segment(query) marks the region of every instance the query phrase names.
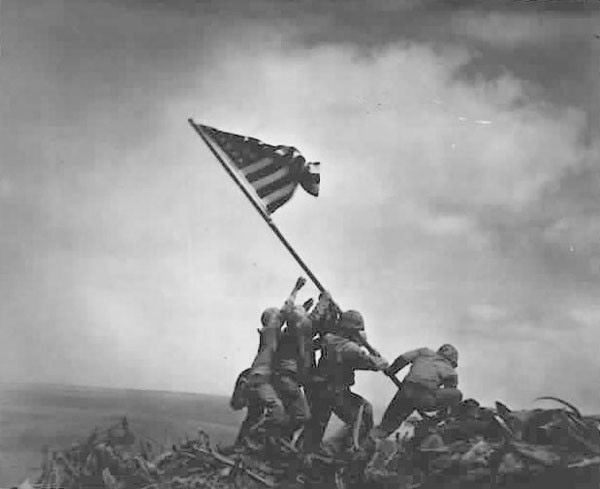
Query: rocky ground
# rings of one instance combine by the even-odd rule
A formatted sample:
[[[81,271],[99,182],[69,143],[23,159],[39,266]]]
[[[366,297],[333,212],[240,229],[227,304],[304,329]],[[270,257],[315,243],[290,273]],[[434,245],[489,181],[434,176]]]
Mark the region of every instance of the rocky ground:
[[[451,419],[423,418],[415,421],[414,436],[388,440],[378,445],[374,455],[350,450],[335,457],[323,454],[306,456],[288,442],[276,441],[266,447],[260,444],[239,449],[213,446],[208,434],[203,431],[167,450],[159,450],[151,440],[131,431],[127,419],[104,431],[95,430],[87,438],[61,450],[49,451],[44,456],[42,476],[33,484],[33,488],[88,488],[105,487],[109,489],[226,488],[300,487],[327,488],[365,487],[382,488],[450,488],[489,487],[552,488],[599,488],[600,436],[598,419],[583,416],[573,407],[565,403],[558,408],[512,411],[499,402],[493,409],[480,407],[476,402],[466,401]]]

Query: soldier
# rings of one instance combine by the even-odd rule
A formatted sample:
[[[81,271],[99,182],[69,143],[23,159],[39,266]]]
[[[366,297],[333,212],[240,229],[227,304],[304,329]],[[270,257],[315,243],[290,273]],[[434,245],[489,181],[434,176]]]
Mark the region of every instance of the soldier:
[[[283,404],[287,418],[287,428],[284,434],[285,438],[291,438],[294,432],[303,427],[310,417],[310,410],[302,388],[311,366],[312,342],[313,334],[312,323],[304,306],[294,306],[294,296],[290,296],[284,305],[283,312],[286,324],[280,336],[274,358],[273,384]]]
[[[260,419],[262,414],[262,405],[256,400],[251,400],[249,391],[248,378],[252,369],[248,368],[241,372],[238,377],[235,384],[234,390],[230,399],[230,406],[233,410],[238,411],[244,408],[247,408],[246,416],[240,427],[238,434],[233,446],[241,446],[244,442],[246,438],[250,433],[252,426],[256,424]]]
[[[314,452],[318,449],[332,412],[345,423],[344,427],[328,441],[329,453],[339,451],[342,444],[347,441],[351,426],[355,423],[362,408],[366,429],[365,435],[373,424],[371,404],[360,396],[350,390],[355,381],[354,374],[355,370],[383,370],[389,366],[381,357],[369,354],[364,347],[366,340],[362,315],[358,311],[349,310],[341,314],[334,331],[323,331],[321,335],[321,354],[311,386],[309,399],[312,415],[309,429],[305,439],[305,450]],[[326,293],[320,300],[321,304],[332,298]]]
[[[422,348],[404,353],[397,358],[390,367],[385,370],[386,375],[395,375],[407,365],[411,365],[410,371],[403,380],[402,387],[396,394],[389,404],[383,416],[381,423],[371,431],[372,440],[381,440],[393,433],[414,410],[430,411],[442,409],[459,404],[462,398],[462,393],[457,389],[458,381],[456,370],[458,359],[458,352],[455,347],[449,344],[444,344],[435,352],[427,348]]]
[[[248,403],[260,406],[260,411],[264,413],[266,423],[272,431],[282,429],[285,423],[285,410],[282,402],[273,384],[273,365],[281,331],[285,319],[280,308],[268,308],[262,313],[261,318],[262,329],[260,331],[260,338],[258,351],[248,373],[247,379]]]
[[[309,418],[308,404],[300,385],[300,379],[310,365],[307,344],[312,345],[312,326],[305,309],[294,305],[296,295],[306,282],[301,277],[282,308],[269,308],[262,312],[259,348],[251,367],[239,375],[230,404],[235,411],[247,407],[247,415],[240,429],[236,442],[239,446],[255,425],[264,423],[271,435],[288,437]],[[284,323],[286,327],[282,330]]]

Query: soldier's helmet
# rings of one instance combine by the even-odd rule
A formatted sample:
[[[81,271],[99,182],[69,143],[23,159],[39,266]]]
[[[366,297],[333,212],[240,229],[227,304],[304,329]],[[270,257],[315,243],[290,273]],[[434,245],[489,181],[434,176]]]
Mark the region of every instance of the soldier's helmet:
[[[340,327],[347,329],[347,330],[362,331],[365,329],[363,316],[358,311],[354,310],[347,310],[340,315]]]
[[[271,307],[264,310],[261,316],[261,322],[264,327],[267,327],[280,319],[280,310],[275,307]]]
[[[456,367],[458,362],[458,351],[453,345],[449,344],[444,344],[438,349],[437,354],[449,361],[453,367]]]

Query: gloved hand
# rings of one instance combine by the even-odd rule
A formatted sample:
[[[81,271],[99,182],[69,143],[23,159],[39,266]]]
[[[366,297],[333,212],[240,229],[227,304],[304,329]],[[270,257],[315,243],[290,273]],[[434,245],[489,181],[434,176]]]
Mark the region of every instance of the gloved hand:
[[[384,374],[388,375],[386,376],[391,376],[395,375],[395,373],[391,367],[392,366],[389,366],[383,370]]]
[[[308,313],[312,307],[314,303],[314,299],[312,298],[310,298],[302,304],[302,306]]]
[[[297,280],[294,290],[300,290],[306,283],[306,278],[302,277],[299,277]]]
[[[396,358],[394,362],[385,371],[386,375],[395,375],[401,370],[409,364],[409,363],[401,354],[400,356]]]
[[[389,368],[389,364],[383,357],[379,356],[375,356],[371,357],[373,358],[375,365],[378,371],[379,370],[384,371]]]

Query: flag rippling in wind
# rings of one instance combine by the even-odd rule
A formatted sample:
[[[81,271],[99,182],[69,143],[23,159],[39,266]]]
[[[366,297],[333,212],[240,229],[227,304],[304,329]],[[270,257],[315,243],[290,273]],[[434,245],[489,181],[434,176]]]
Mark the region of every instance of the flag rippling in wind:
[[[257,139],[234,134],[221,131],[211,127],[194,123],[195,128],[200,131],[209,142],[213,148],[218,150],[227,160],[228,165],[255,194],[267,214],[271,214],[280,207],[290,200],[298,185],[302,186],[310,195],[318,196],[320,180],[318,162],[307,162],[296,148],[288,146],[276,146],[267,144]]]

